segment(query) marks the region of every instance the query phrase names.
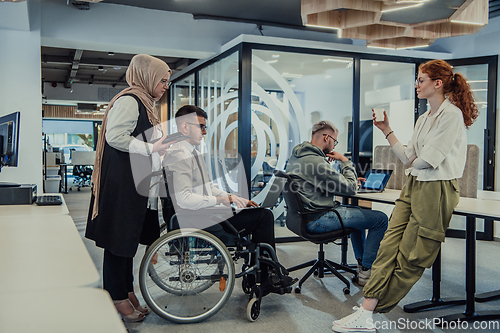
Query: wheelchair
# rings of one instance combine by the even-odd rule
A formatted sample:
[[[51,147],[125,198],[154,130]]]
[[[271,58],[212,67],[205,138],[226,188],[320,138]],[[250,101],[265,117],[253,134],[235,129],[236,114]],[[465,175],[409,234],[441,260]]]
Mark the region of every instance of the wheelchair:
[[[221,221],[218,207],[209,208],[209,217],[204,210],[203,215],[195,211],[179,213],[185,218],[195,221],[212,219],[215,223],[203,229],[187,228],[180,229],[177,221],[179,214],[172,214],[168,224],[161,226],[161,236],[147,250],[140,265],[139,278],[140,289],[144,299],[152,311],[164,319],[177,323],[193,323],[205,320],[216,314],[227,302],[233,290],[236,278],[241,278],[242,291],[250,297],[246,310],[246,317],[253,322],[259,317],[262,298],[265,294],[261,279],[261,265],[268,265],[269,277],[277,287],[272,292],[280,294],[291,293],[292,285],[284,286],[284,280],[288,272],[278,261],[274,249],[267,243],[254,244],[244,237],[226,219]],[[237,274],[234,263],[240,259],[244,260],[241,270]],[[251,255],[255,258],[255,263],[251,264]]]

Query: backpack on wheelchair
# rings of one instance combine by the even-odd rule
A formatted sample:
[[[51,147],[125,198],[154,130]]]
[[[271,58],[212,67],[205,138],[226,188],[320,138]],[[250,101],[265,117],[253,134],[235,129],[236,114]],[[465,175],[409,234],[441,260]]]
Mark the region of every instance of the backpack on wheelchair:
[[[214,207],[200,211],[180,210],[167,192],[162,197],[163,217],[166,222],[161,228],[161,235],[147,250],[142,260],[139,273],[139,281],[141,292],[148,306],[157,314],[163,318],[178,323],[192,323],[202,321],[216,314],[228,300],[233,290],[236,278],[242,278],[242,288],[245,294],[250,295],[246,311],[247,318],[253,322],[259,317],[262,298],[269,293],[267,282],[272,281],[272,292],[280,294],[290,293],[292,288],[287,270],[279,263],[274,250],[269,244],[263,243],[256,244],[241,236],[237,229],[224,219],[220,208]],[[268,265],[269,277],[265,282],[260,278],[262,265]],[[197,228],[184,228],[186,222],[196,226],[198,221],[203,221],[203,225],[210,225],[202,230]],[[236,273],[234,263],[240,259],[244,260],[241,271]],[[164,174],[164,179],[171,179],[171,175]],[[179,220],[183,221],[183,228],[179,228]]]

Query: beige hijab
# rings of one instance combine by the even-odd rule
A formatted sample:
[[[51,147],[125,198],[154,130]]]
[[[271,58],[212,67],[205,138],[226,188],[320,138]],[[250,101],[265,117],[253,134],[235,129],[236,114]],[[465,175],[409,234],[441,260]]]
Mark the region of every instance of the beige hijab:
[[[97,145],[94,167],[92,177],[94,200],[92,220],[98,215],[98,208],[102,157],[105,144],[107,121],[108,114],[117,99],[126,94],[132,94],[138,97],[145,107],[147,111],[149,121],[154,126],[159,124],[160,120],[154,109],[154,104],[160,98],[154,98],[153,93],[155,88],[166,74],[171,71],[168,65],[163,61],[157,58],[144,54],[140,54],[133,57],[126,72],[126,80],[130,87],[123,90],[114,97],[110,102],[105,112],[102,123],[101,130]]]

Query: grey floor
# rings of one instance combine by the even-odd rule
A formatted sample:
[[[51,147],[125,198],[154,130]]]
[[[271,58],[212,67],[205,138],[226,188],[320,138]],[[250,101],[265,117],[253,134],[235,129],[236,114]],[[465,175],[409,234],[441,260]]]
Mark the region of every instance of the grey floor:
[[[260,317],[254,322],[249,322],[245,315],[248,298],[239,287],[241,282],[237,280],[231,297],[224,307],[214,316],[201,323],[180,325],[169,322],[152,313],[142,323],[126,324],[129,332],[153,333],[166,332],[260,332],[330,332],[331,321],[352,313],[352,307],[358,305],[362,300],[362,290],[356,285],[351,286],[351,294],[346,296],[342,293],[343,284],[335,277],[329,275],[322,279],[312,277],[304,283],[301,294],[269,295],[263,299]],[[469,322],[467,329],[463,326],[446,329],[425,327],[424,323],[444,315],[463,312],[466,306],[456,306],[411,314],[405,313],[402,308],[406,304],[431,298],[431,270],[426,270],[422,278],[394,310],[386,315],[378,314],[373,317],[382,327],[377,332],[500,332],[500,320],[479,322],[476,328]],[[442,297],[465,297],[465,240],[448,238],[443,246]],[[481,293],[500,289],[500,267],[498,259],[500,252],[500,242],[491,242],[477,241],[477,292]],[[102,250],[83,237],[85,228],[91,189],[83,188],[80,192],[74,189],[64,196],[71,215],[98,270],[102,269]],[[286,268],[317,257],[317,246],[308,242],[277,244],[277,254],[281,262]],[[141,246],[134,260],[136,283],[136,293],[142,301],[138,284],[137,274],[145,248]],[[340,247],[329,243],[325,249],[327,258],[337,261],[340,257]],[[476,304],[476,311],[500,310],[500,299],[492,302]],[[293,277],[301,277],[305,270],[292,272]],[[354,263],[350,249],[350,263]]]

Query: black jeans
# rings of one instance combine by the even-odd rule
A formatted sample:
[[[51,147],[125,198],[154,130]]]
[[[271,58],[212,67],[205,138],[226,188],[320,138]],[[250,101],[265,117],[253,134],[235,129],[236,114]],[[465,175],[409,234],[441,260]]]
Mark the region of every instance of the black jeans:
[[[123,257],[114,255],[111,251],[105,249],[104,253],[103,270],[103,287],[110,295],[113,300],[122,300],[128,298],[128,292],[134,292],[133,283],[134,279],[133,274],[133,257]],[[150,245],[158,238],[160,234],[159,230],[158,213],[157,211],[148,209],[144,219],[143,228],[141,232],[140,241],[141,244]]]
[[[275,249],[274,218],[273,214],[270,210],[263,208],[254,208],[241,211],[227,220],[239,231],[245,230],[240,235],[245,236],[251,234],[252,236],[251,243],[266,243],[270,245]],[[264,282],[268,277],[268,269],[267,265],[260,265],[261,273],[261,278]],[[256,261],[255,255],[250,258],[250,265],[254,265]]]
[[[103,272],[103,287],[110,295],[113,300],[122,300],[128,298],[128,293],[133,291],[133,257],[122,257],[114,255],[110,251],[106,250],[104,251]]]
[[[227,220],[239,231],[244,230],[240,235],[245,236],[251,234],[253,243],[266,243],[270,245],[275,249],[274,220],[273,214],[270,210],[263,208],[244,209],[234,216]]]

